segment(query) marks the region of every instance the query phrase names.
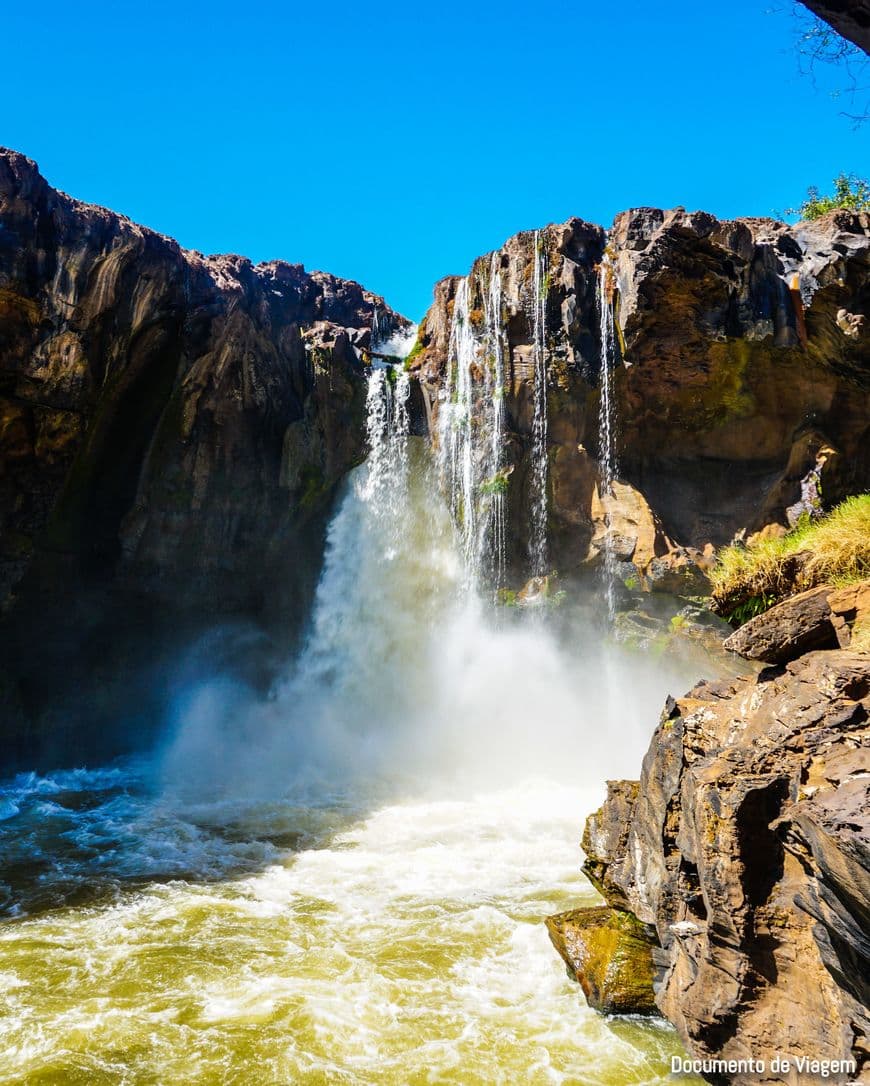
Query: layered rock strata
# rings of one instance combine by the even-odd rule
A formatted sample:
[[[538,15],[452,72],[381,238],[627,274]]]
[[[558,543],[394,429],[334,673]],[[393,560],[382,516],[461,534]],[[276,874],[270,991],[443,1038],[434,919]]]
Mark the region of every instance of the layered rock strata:
[[[542,310],[547,371],[548,509],[553,564],[566,571],[596,560],[608,546],[627,577],[641,577],[647,586],[691,594],[702,591],[712,547],[796,520],[870,484],[870,215],[838,211],[814,222],[790,226],[767,219],[718,220],[707,214],[640,208],[620,214],[609,231],[577,219],[511,238],[500,250],[476,261],[468,276],[469,318],[480,344],[478,368],[492,365],[484,327],[494,271],[499,277],[501,344],[505,368],[506,463],[503,471],[515,564],[521,566],[529,520],[530,450],[533,441],[535,314]],[[425,394],[430,430],[437,440],[438,418],[450,380],[450,338],[459,279],[447,278],[438,285],[410,364]],[[613,425],[618,475],[609,491],[603,483],[600,415],[602,304],[614,306],[618,357],[613,382]],[[547,274],[535,276],[535,263],[541,250]]]

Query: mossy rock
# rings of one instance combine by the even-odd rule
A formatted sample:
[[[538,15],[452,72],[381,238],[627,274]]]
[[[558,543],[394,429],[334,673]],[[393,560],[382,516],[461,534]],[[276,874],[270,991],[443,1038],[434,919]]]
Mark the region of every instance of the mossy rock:
[[[654,1001],[653,982],[655,969],[652,956],[653,949],[657,944],[644,925],[628,912],[603,906],[574,910],[549,917],[546,922],[551,940],[565,962],[571,975],[579,982],[590,1006],[603,1013],[653,1015],[660,1014]]]

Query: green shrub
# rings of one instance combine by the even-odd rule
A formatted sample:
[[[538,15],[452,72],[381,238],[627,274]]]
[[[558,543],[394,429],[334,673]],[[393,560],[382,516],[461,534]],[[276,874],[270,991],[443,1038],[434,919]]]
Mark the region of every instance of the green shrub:
[[[797,215],[802,220],[814,220],[835,209],[845,209],[855,211],[870,210],[870,182],[853,175],[840,174],[834,181],[834,193],[830,195],[821,195],[815,186],[807,189],[807,199],[797,208],[786,209],[786,215]]]

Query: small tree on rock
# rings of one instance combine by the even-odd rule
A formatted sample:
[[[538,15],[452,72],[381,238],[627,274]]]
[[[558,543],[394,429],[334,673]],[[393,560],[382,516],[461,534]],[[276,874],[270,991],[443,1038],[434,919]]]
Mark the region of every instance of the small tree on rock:
[[[820,194],[818,187],[808,187],[806,200],[797,208],[787,208],[785,214],[789,216],[797,216],[802,220],[814,220],[834,209],[845,209],[855,211],[870,210],[870,184],[867,180],[842,173],[834,181],[834,194]]]

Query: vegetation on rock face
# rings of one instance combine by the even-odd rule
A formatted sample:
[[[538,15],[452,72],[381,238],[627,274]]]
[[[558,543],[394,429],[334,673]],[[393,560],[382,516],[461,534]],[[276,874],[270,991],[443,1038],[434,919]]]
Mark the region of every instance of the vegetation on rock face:
[[[743,623],[793,593],[825,583],[846,584],[863,579],[870,574],[870,493],[848,498],[824,517],[814,520],[806,517],[790,532],[780,538],[764,539],[749,546],[738,544],[723,549],[711,574],[713,609],[734,623]]]
[[[855,211],[870,210],[870,182],[854,175],[840,174],[834,181],[834,193],[821,195],[815,186],[808,187],[806,200],[797,208],[786,208],[786,215],[796,215],[802,220],[814,220],[833,210],[840,209]]]
[[[551,940],[572,974],[582,986],[590,1006],[605,1013],[653,1015],[658,1013],[654,998],[653,982],[655,969],[651,951],[658,942],[630,912],[605,906],[579,909],[548,917],[546,923]]]

